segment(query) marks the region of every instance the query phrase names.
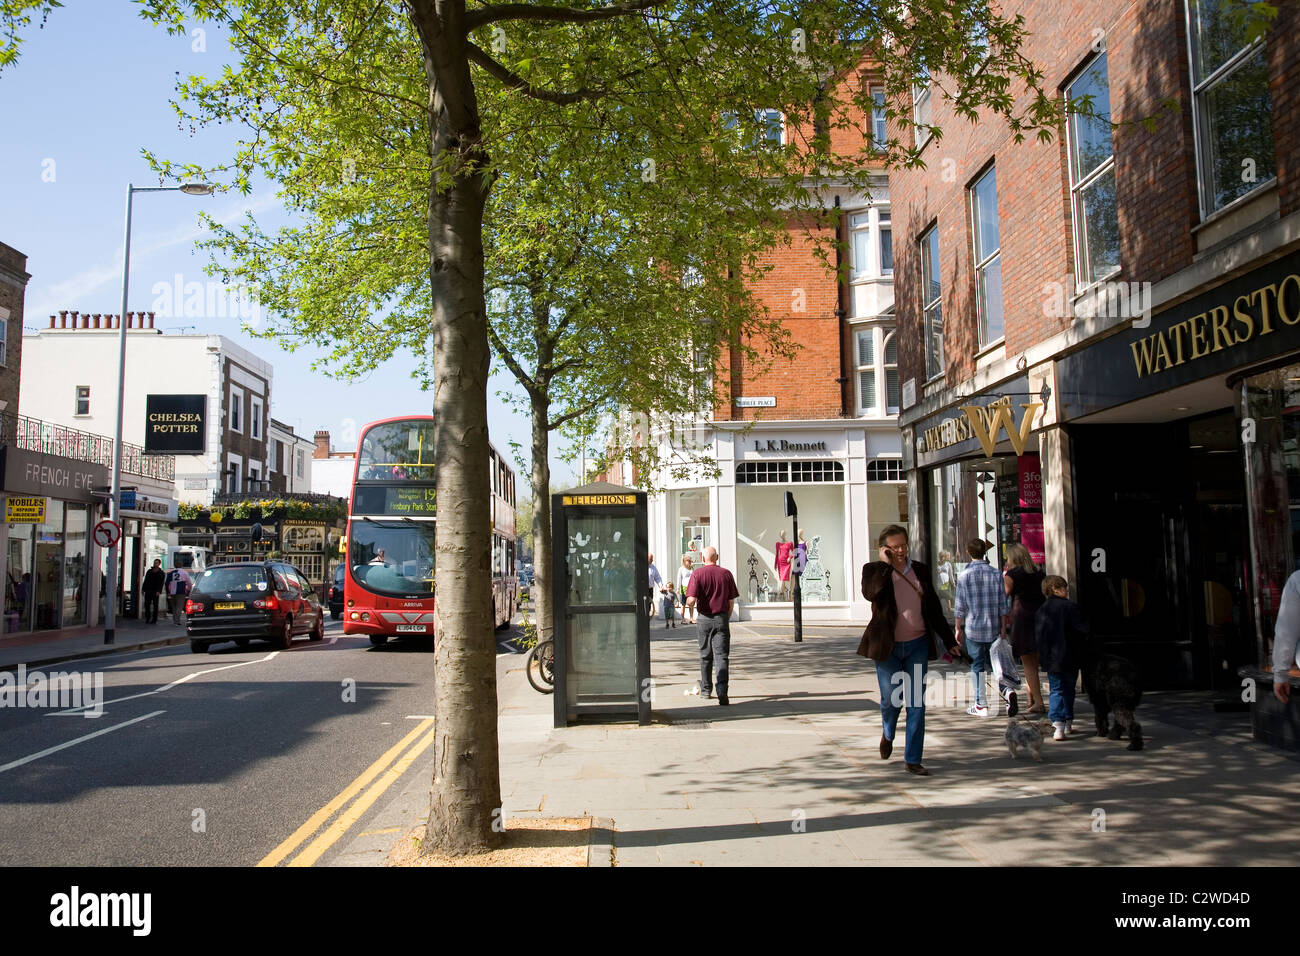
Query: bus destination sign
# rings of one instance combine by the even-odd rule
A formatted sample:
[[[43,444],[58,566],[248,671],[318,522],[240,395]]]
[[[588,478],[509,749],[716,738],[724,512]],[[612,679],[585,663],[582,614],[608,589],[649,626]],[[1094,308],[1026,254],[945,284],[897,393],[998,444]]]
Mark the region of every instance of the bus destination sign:
[[[354,513],[361,515],[389,515],[431,517],[436,515],[436,488],[432,486],[388,486],[384,487],[356,487],[353,507]]]

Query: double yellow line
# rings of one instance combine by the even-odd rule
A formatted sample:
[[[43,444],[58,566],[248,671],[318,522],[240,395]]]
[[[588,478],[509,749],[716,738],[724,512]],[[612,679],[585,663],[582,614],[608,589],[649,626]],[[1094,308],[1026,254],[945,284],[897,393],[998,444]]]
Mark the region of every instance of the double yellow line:
[[[310,867],[361,818],[365,812],[411,765],[435,741],[434,719],[427,717],[400,741],[377,760],[333,799],[314,814],[295,832],[258,863],[258,867],[276,867],[287,859],[286,867]],[[298,847],[308,840],[346,805],[347,809],[297,855],[288,859]]]

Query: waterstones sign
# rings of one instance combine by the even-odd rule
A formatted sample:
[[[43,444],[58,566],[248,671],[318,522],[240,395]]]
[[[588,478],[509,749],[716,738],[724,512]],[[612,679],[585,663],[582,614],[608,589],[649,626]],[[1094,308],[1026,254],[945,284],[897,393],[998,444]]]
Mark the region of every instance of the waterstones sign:
[[[977,454],[992,456],[1001,440],[1008,438],[1016,455],[1023,455],[1030,434],[1038,422],[1043,405],[1039,396],[1028,396],[1028,378],[1023,376],[998,386],[999,391],[973,396],[959,407],[917,422],[914,427],[917,464],[928,467],[941,462]]]
[[[1057,378],[1063,419],[1076,418],[1208,378],[1212,378],[1300,349],[1300,253],[1293,253],[1157,314],[1146,328],[1133,327],[1057,361]]]
[[[174,455],[203,454],[205,450],[206,395],[146,395],[145,453]]]

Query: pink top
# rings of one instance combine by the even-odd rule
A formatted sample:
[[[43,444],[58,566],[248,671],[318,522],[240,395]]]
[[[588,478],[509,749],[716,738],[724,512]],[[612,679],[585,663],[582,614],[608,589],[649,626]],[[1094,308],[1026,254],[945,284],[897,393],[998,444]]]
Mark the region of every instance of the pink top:
[[[910,563],[903,575],[896,571],[891,575],[898,614],[895,630],[895,641],[900,642],[912,640],[923,636],[928,632],[923,618],[921,596],[919,591],[920,583]]]

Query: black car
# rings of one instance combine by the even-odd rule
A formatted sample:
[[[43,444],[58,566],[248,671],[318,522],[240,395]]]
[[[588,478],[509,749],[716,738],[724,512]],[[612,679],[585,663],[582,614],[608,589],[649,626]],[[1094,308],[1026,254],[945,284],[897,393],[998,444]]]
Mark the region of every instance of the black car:
[[[335,569],[333,582],[328,592],[328,606],[331,617],[336,620],[341,617],[344,601],[344,581],[345,565],[341,563]]]
[[[307,635],[312,642],[324,637],[324,609],[305,575],[292,565],[267,561],[211,566],[197,578],[186,604],[188,632],[192,653],[205,652],[209,645],[232,640],[242,648],[252,639],[270,640],[277,648],[287,649],[295,636]]]

